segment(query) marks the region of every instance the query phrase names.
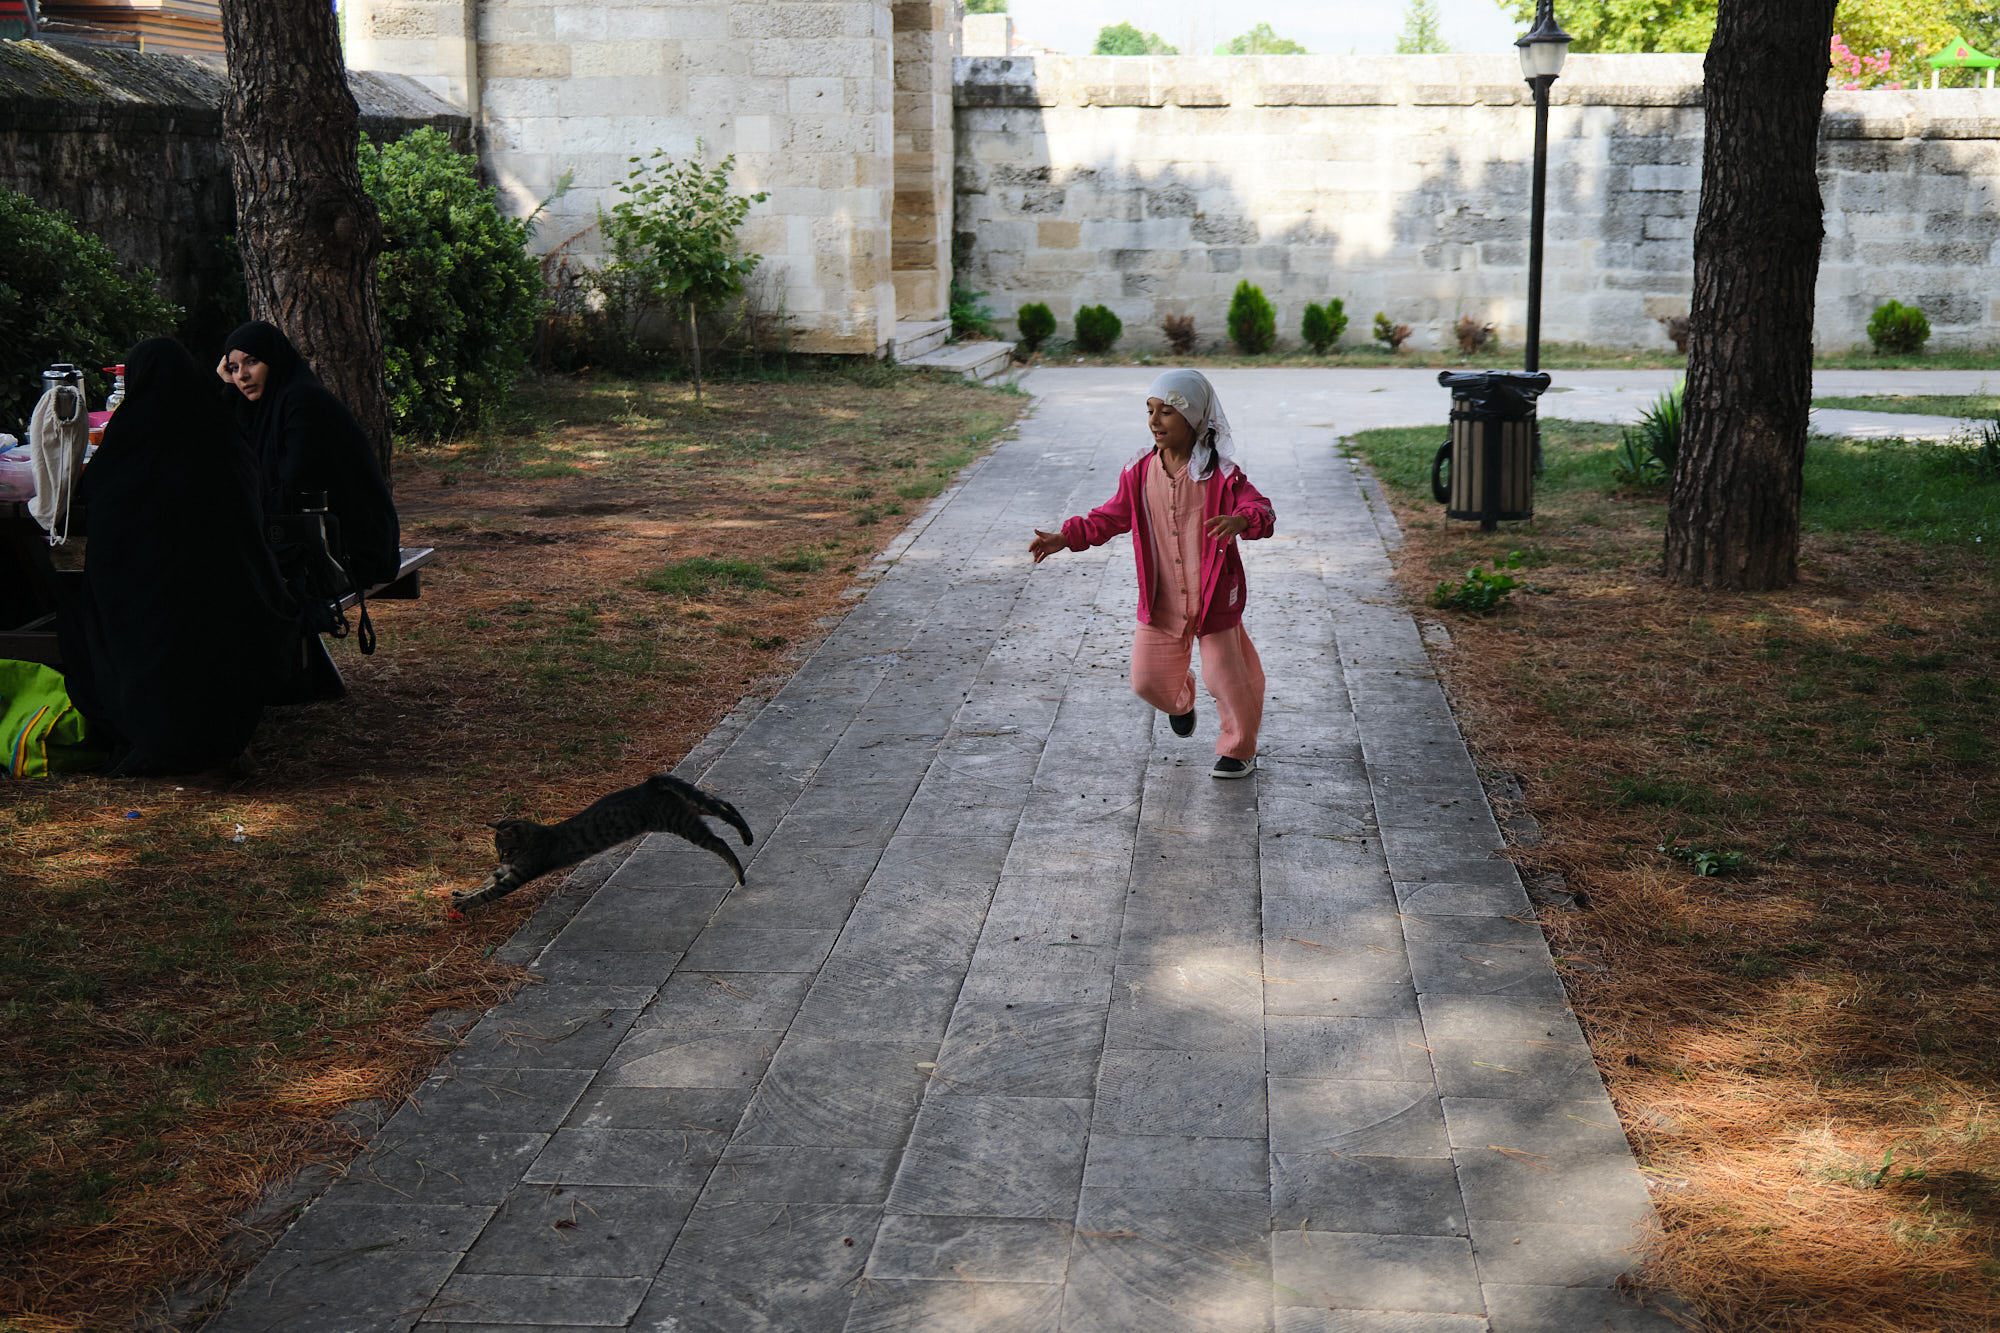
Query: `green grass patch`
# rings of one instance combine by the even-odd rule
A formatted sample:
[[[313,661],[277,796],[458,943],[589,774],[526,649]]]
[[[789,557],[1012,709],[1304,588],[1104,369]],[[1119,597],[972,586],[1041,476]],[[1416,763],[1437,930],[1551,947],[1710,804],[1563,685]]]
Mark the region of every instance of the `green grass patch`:
[[[1991,418],[2000,415],[2000,395],[1986,394],[1965,395],[1885,395],[1816,397],[1811,401],[1814,408],[1866,411],[1886,413]]]
[[[1984,478],[1974,465],[1971,446],[1895,440],[1857,440],[1812,437],[1807,446],[1801,520],[1806,531],[1827,533],[1878,532],[1919,541],[2000,549],[2000,484]],[[1551,498],[1579,490],[1617,492],[1619,426],[1550,419],[1542,421],[1545,472],[1537,482],[1537,493]],[[1446,433],[1441,426],[1368,430],[1351,437],[1352,448],[1369,462],[1383,482],[1409,498],[1428,504],[1431,462]]]
[[[761,564],[740,559],[699,556],[672,562],[641,578],[642,586],[648,590],[695,601],[727,589],[758,590],[770,587],[767,571]]]

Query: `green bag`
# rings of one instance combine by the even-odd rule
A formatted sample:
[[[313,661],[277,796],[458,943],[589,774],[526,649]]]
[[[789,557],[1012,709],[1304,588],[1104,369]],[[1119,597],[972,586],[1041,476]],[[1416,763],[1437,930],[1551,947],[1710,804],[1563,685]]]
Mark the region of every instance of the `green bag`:
[[[7,773],[14,778],[45,777],[52,774],[93,770],[102,766],[107,756],[105,750],[89,743],[86,720],[69,699],[61,673],[37,663],[0,659],[0,740],[5,740]]]

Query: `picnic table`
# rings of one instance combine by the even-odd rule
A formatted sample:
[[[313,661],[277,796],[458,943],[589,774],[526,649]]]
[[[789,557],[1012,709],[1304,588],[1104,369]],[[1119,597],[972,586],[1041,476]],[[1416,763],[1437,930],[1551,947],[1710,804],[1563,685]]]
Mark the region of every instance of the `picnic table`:
[[[65,580],[82,578],[81,572],[57,568],[46,537],[23,501],[0,502],[0,659],[30,661],[60,668],[62,663],[56,623]],[[369,600],[415,600],[421,597],[421,570],[435,561],[436,548],[402,547],[396,576],[365,591]],[[298,701],[342,697],[347,688],[321,637],[314,635],[305,644],[308,691]],[[343,610],[351,610],[361,598],[352,592],[339,602]]]

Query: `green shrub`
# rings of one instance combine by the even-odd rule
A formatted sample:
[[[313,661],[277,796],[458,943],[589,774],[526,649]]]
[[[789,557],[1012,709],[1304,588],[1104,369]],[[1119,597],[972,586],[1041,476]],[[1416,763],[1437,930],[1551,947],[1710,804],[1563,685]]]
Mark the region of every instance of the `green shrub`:
[[[1928,319],[1919,308],[1890,300],[1875,309],[1867,326],[1867,333],[1877,354],[1911,355],[1921,352],[1931,333]]]
[[[1324,355],[1339,342],[1349,322],[1341,298],[1330,298],[1327,304],[1307,303],[1301,325],[1301,338],[1316,354]]]
[[[81,231],[65,213],[40,207],[24,195],[0,189],[0,421],[10,430],[26,419],[41,392],[40,373],[54,362],[70,362],[86,369],[88,393],[94,406],[109,390],[109,377],[100,373],[103,366],[120,362],[135,342],[172,330],[180,312],[157,292],[151,272],[122,276],[114,253],[97,238]]]
[[[1074,320],[1076,344],[1084,351],[1095,354],[1110,351],[1122,334],[1122,320],[1105,305],[1083,306],[1076,313]]]
[[[456,151],[442,131],[426,126],[397,141],[377,145],[363,135],[358,150],[363,183],[382,216],[386,245],[376,264],[389,405],[396,431],[429,439],[448,438],[484,420],[503,401],[526,364],[541,298],[538,267],[527,251],[527,224],[499,213],[492,188],[479,182],[476,158]]]
[[[1246,355],[1261,355],[1271,350],[1276,340],[1276,325],[1275,310],[1260,288],[1245,280],[1238,283],[1229,307],[1226,323],[1232,340]]]
[[[957,338],[971,334],[990,338],[998,336],[998,329],[994,322],[994,312],[985,302],[988,292],[974,291],[955,280],[950,287],[949,314],[952,324],[952,337]]]
[[[1027,351],[1031,354],[1056,330],[1056,318],[1046,303],[1029,303],[1020,307],[1016,316],[1018,328]]]
[[[1654,485],[1670,481],[1675,470],[1683,429],[1683,387],[1678,386],[1661,395],[1643,414],[1638,424],[1621,432],[1621,446],[1617,471],[1618,480],[1627,484]]]

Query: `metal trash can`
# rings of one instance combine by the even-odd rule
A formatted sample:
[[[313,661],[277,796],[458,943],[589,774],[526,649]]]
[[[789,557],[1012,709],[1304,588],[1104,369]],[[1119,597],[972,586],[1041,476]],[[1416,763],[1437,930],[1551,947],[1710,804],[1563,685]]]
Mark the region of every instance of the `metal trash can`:
[[[1447,518],[1480,522],[1483,531],[1494,531],[1500,521],[1528,520],[1533,517],[1533,478],[1542,470],[1536,400],[1550,385],[1550,376],[1544,372],[1496,371],[1440,372],[1439,383],[1452,391],[1451,435],[1437,451],[1432,468],[1433,498],[1445,505]]]

